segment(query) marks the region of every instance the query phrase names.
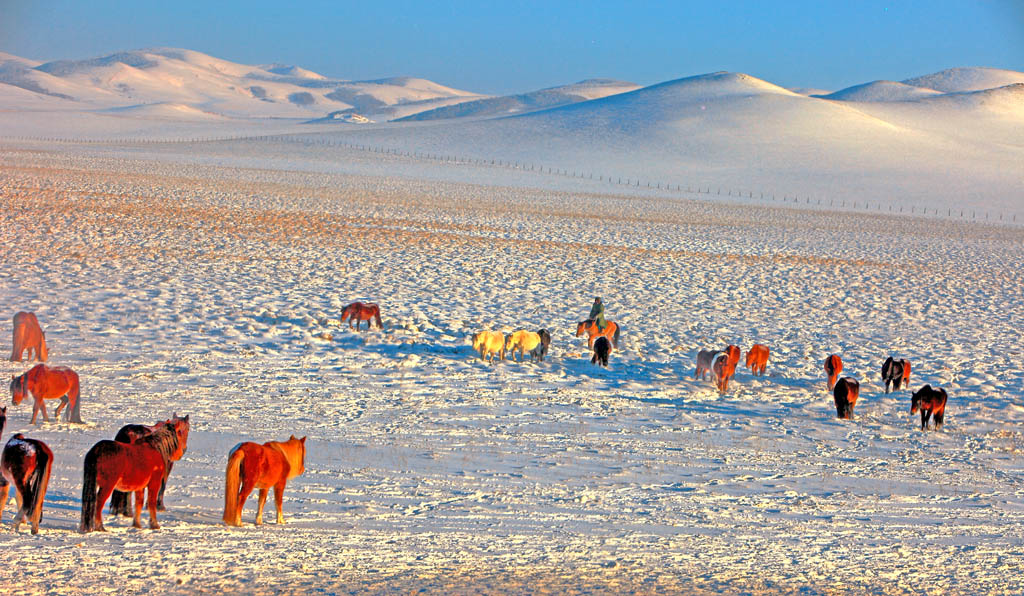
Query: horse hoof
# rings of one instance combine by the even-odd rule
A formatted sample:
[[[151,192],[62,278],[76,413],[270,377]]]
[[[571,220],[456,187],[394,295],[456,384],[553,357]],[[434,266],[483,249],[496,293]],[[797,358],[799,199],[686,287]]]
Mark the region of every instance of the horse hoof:
[[[158,530],[160,529],[160,525],[158,524],[152,524],[149,526],[151,530]]]

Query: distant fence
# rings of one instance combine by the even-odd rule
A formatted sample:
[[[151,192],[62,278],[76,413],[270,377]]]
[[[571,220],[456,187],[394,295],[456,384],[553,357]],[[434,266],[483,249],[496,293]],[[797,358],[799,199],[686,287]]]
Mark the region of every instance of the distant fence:
[[[695,195],[711,195],[763,200],[784,204],[827,207],[851,211],[885,213],[902,213],[990,223],[1017,224],[1017,214],[964,208],[944,208],[898,205],[880,201],[835,199],[783,193],[780,198],[776,192],[738,190],[705,184],[697,185],[644,180],[634,176],[616,176],[587,172],[583,170],[548,166],[517,160],[490,159],[459,156],[444,153],[412,151],[380,145],[349,143],[322,136],[313,137],[299,136],[292,132],[273,135],[251,135],[211,137],[190,137],[171,139],[129,138],[104,140],[51,137],[0,137],[0,141],[25,141],[96,145],[156,145],[189,144],[243,141],[273,141],[313,146],[332,147],[443,163],[505,168],[540,174],[590,180],[622,187],[640,188]]]

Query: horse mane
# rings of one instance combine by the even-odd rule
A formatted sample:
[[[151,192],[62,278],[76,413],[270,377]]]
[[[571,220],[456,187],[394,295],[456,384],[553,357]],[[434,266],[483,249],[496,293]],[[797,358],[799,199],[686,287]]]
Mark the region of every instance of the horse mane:
[[[165,424],[154,430],[148,435],[141,438],[136,441],[138,443],[147,443],[156,449],[164,459],[165,463],[169,461],[172,454],[178,449],[179,443],[176,430],[174,424]]]

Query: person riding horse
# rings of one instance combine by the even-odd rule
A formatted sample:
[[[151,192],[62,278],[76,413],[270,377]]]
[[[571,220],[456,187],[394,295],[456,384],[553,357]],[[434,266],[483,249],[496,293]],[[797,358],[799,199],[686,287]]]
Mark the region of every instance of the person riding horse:
[[[604,306],[600,297],[596,297],[588,318],[595,321],[600,331],[603,331],[607,326],[604,314]]]

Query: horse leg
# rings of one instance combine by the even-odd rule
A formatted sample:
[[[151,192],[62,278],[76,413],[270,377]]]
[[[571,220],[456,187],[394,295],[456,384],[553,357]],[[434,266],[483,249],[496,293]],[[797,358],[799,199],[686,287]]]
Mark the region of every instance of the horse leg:
[[[173,461],[168,461],[166,465],[157,499],[157,511],[166,511],[163,501],[164,494],[166,489],[167,480],[173,465]]]
[[[0,520],[2,520],[2,515],[8,499],[9,487],[4,478],[0,475]]]
[[[110,486],[100,485],[97,498],[96,506],[94,530],[104,532],[106,531],[102,523],[102,511],[106,503],[114,489],[115,482],[111,482]],[[136,509],[136,515],[138,515],[138,511]]]
[[[929,410],[922,408],[920,413],[921,415],[921,430],[927,430],[927,422],[931,412]]]
[[[263,512],[269,492],[269,488],[260,488],[258,496],[258,505],[255,522],[256,526],[262,525]]]
[[[16,532],[24,520],[24,501],[23,492],[20,486],[16,484],[15,487],[16,511],[12,521],[14,530]]]
[[[238,498],[238,506],[236,510],[235,526],[241,526],[241,517],[242,509],[248,497],[254,489],[256,482],[255,478],[250,479],[243,475],[243,483]],[[255,470],[252,475],[255,475]]]
[[[133,528],[142,529],[141,520],[141,513],[144,502],[144,489],[134,491],[134,503]],[[152,513],[151,518],[152,520]]]
[[[147,507],[149,514],[150,520],[149,529],[154,530],[160,529],[157,517],[157,500],[162,480],[162,475],[156,475],[151,478],[147,490]],[[138,516],[138,512],[141,508],[141,501],[138,500],[136,510]]]
[[[283,515],[283,494],[285,486],[285,481],[282,481],[274,486],[274,493],[277,516],[277,524],[283,524],[285,523]]]
[[[54,414],[55,418],[55,421],[59,422],[61,410],[68,404],[68,400],[67,396],[62,396],[60,399],[59,404],[55,410]],[[68,412],[70,416],[70,409],[69,407]]]

